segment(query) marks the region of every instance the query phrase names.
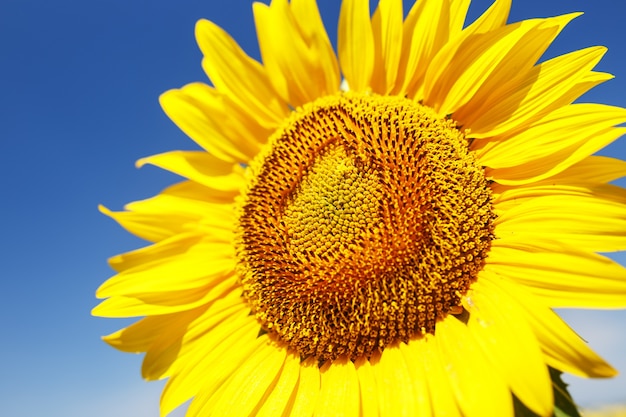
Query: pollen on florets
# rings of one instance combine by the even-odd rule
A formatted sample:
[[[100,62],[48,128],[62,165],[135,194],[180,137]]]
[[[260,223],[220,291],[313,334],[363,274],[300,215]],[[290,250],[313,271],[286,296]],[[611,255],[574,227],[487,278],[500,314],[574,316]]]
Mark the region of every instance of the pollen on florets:
[[[452,121],[438,117],[431,109],[405,98],[347,93],[323,98],[296,111],[288,121],[270,140],[265,151],[249,167],[249,184],[240,201],[236,245],[243,295],[263,328],[286,343],[303,357],[315,357],[321,362],[346,355],[352,359],[373,354],[391,344],[434,332],[437,320],[457,311],[461,299],[482,268],[493,238],[493,214],[489,184],[470,152],[465,138]]]

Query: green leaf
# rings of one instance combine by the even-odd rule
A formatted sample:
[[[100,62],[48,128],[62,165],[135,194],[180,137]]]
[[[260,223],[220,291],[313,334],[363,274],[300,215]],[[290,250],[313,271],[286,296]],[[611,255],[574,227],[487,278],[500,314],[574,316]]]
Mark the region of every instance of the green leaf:
[[[554,408],[553,417],[581,417],[581,416],[572,398],[567,389],[567,384],[564,383],[561,377],[562,372],[552,368],[548,368],[551,376],[554,396]],[[516,417],[539,417],[525,406],[520,400],[514,397],[514,409]]]
[[[581,417],[573,400],[567,389],[567,384],[564,383],[561,378],[562,372],[549,367],[551,379],[552,379],[555,404],[554,417]]]

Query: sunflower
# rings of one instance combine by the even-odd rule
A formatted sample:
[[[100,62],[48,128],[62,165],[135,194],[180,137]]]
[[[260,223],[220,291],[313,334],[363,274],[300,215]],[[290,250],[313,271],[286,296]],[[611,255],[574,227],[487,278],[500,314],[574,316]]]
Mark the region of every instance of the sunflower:
[[[197,23],[196,36],[211,85],[195,83],[162,94],[160,101],[166,114],[201,147],[202,151],[173,151],[139,160],[138,165],[152,164],[186,178],[151,199],[130,203],[123,212],[102,211],[151,245],[110,259],[115,275],[98,288],[97,297],[105,299],[92,312],[103,317],[142,317],[138,322],[103,338],[112,346],[125,352],[145,352],[142,373],[147,380],[167,379],[160,407],[163,416],[192,398],[187,415],[296,416],[512,416],[520,404],[540,416],[551,416],[555,405],[550,372],[557,370],[585,377],[609,377],[616,373],[552,311],[552,307],[617,308],[626,306],[626,269],[597,253],[626,250],[626,191],[609,183],[626,174],[626,161],[592,155],[625,133],[626,109],[573,101],[612,75],[594,71],[606,48],[592,47],[538,62],[555,37],[578,13],[506,24],[511,1],[498,0],[475,21],[465,24],[469,0],[419,0],[404,17],[401,0],[381,0],[372,16],[366,0],[343,0],[339,20],[336,56],[314,0],[275,0],[252,5],[263,63],[250,58],[223,29],[205,19]]]

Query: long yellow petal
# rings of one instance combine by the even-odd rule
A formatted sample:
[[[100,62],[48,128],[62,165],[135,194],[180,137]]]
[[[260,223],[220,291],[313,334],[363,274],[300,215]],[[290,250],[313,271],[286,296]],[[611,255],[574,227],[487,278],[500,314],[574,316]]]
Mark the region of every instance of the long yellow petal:
[[[506,25],[507,20],[511,9],[512,0],[495,0],[493,3],[482,15],[463,30],[463,36],[470,36],[476,34],[480,34],[495,30]],[[466,13],[467,8],[464,3],[458,12],[452,11],[451,28],[451,32],[455,32],[452,28],[463,22],[460,18],[459,12]],[[458,6],[453,5],[456,1],[452,0],[451,9]],[[458,0],[456,3],[460,3]]]
[[[453,73],[464,68],[454,68],[452,63],[456,58],[458,53],[462,56],[471,55],[476,55],[477,49],[484,48],[494,36],[488,34],[493,31],[499,33],[511,31],[502,27],[505,23],[509,13],[511,0],[497,0],[486,12],[457,36],[454,31],[458,29],[451,25],[458,25],[461,16],[451,9],[449,42],[444,45],[434,57],[430,63],[424,79],[424,103],[438,110],[446,95],[456,80]]]
[[[226,32],[213,23],[206,20],[200,20],[196,26],[196,38],[199,46],[205,57],[202,63],[204,69],[218,91],[227,94],[229,98],[236,102],[251,114],[255,115],[260,124],[265,127],[276,128],[290,112],[285,102],[281,100],[273,88],[263,67],[247,55]]]
[[[500,373],[513,392],[527,407],[540,416],[548,417],[552,415],[553,399],[550,376],[537,340],[525,317],[525,313],[509,295],[490,282],[479,278],[465,298],[464,305],[469,313],[468,328],[488,358],[491,367]]]
[[[607,183],[626,176],[626,161],[619,160],[614,158],[599,156],[590,156],[555,175],[529,184],[519,185],[504,185],[496,183],[492,184],[493,201],[495,212],[501,214],[534,198],[548,196],[580,196],[587,197],[592,196],[618,203],[623,203],[626,196],[624,189]]]
[[[262,58],[270,81],[283,99],[294,107],[300,106],[315,99],[317,96],[313,89],[319,82],[310,62],[316,58],[309,54],[307,58],[307,46],[298,32],[292,13],[286,0],[273,0],[270,6],[257,2],[253,3],[254,16]]]
[[[450,16],[449,21],[448,29],[450,38],[456,38],[462,31],[464,27],[467,14],[471,1],[472,0],[445,0],[449,5],[448,7]],[[506,23],[506,16],[502,23],[502,24]],[[504,4],[506,2],[500,2],[500,4]],[[508,10],[507,15],[508,17]]]
[[[499,102],[507,98],[495,96],[500,87],[519,74],[528,72],[551,44],[564,27],[581,13],[574,13],[566,15],[543,19],[537,19],[527,20],[508,27],[515,31],[506,36],[491,47],[489,51],[467,65],[463,74],[456,81],[442,105],[442,112],[446,114],[454,113],[453,117],[460,124],[471,128],[471,120],[475,118],[475,114],[486,101]]]
[[[414,3],[404,23],[402,41],[402,55],[398,70],[398,74],[393,93],[410,97],[420,101],[423,97],[420,92],[423,87],[424,76],[432,59],[448,40],[449,33],[448,24],[450,17],[450,12],[449,0],[435,0],[431,1],[418,1]]]
[[[119,212],[113,212],[103,206],[99,206],[99,210],[104,214],[112,218],[125,229],[131,233],[150,242],[156,242],[187,231],[185,226],[189,224],[193,224],[200,220],[200,216],[192,212],[182,213],[174,213],[165,216],[161,214],[151,213]]]
[[[403,17],[402,4],[402,0],[380,0],[372,18],[372,28],[374,36],[375,54],[374,72],[372,78],[371,86],[373,91],[380,94],[387,94],[395,87],[402,48],[403,25],[402,24]]]
[[[548,180],[544,180],[543,183],[581,185],[607,183],[626,176],[626,161],[614,158],[603,156],[589,156],[558,174],[553,176]],[[536,183],[542,183],[541,181]]]
[[[317,98],[337,91],[339,87],[339,75],[334,54],[330,55],[328,47],[327,37],[316,6],[310,2],[302,5],[306,12],[314,13],[303,21],[298,21],[287,0],[273,0],[270,6],[254,2],[253,8],[261,53],[270,80],[281,97],[293,107],[300,106]],[[302,30],[300,26],[309,26],[307,31]],[[312,24],[306,21],[312,19]]]
[[[626,128],[607,128],[583,143],[579,146],[571,145],[543,158],[514,167],[495,169],[487,168],[485,172],[487,176],[501,184],[510,185],[519,185],[530,184],[550,178],[555,175],[560,173],[574,164],[582,160],[590,155],[593,149],[599,149],[615,141],[626,133]]]
[[[119,272],[154,261],[157,261],[163,257],[169,257],[178,255],[185,252],[192,246],[203,240],[203,235],[199,233],[183,233],[161,241],[157,243],[129,252],[112,257],[108,260],[109,264],[115,271]]]
[[[595,198],[613,204],[618,204],[622,205],[626,204],[626,192],[623,188],[616,185],[608,184],[586,183],[583,181],[580,183],[571,183],[566,179],[558,179],[554,177],[554,181],[550,178],[533,183],[520,186],[512,186],[492,184],[494,210],[499,216],[510,210],[537,198],[551,197],[564,198],[581,198],[586,199]]]
[[[528,287],[531,292],[542,299],[552,307],[622,308],[626,306],[626,269],[606,257],[585,251],[560,243],[545,241],[528,243],[525,239],[506,238],[494,240],[485,269],[507,278],[517,283]]]
[[[321,381],[320,371],[316,359],[311,357],[301,363],[300,366],[298,383],[294,397],[294,402],[289,415],[296,417],[308,417],[312,416],[315,408],[320,391],[320,379]]]
[[[484,152],[478,151],[480,163],[494,170],[500,168],[514,167],[528,163],[540,163],[545,159],[550,157],[560,162],[573,156],[579,158],[576,162],[604,147],[608,143],[600,141],[602,134],[612,127],[626,122],[626,109],[598,104],[574,104],[558,109],[523,131],[510,137],[502,138],[497,145]]]
[[[258,404],[258,410],[254,410],[252,415],[259,417],[274,417],[284,415],[290,402],[293,401],[293,395],[296,388],[299,376],[300,362],[300,356],[292,352],[287,354],[286,358],[275,386],[269,389],[269,393],[265,399]]]
[[[234,200],[234,190],[226,190],[222,191],[205,186],[197,182],[190,180],[185,180],[165,188],[161,193],[161,195],[166,195],[171,197],[188,201],[197,201],[205,203],[232,204]],[[240,166],[235,166],[232,172],[238,175],[243,175],[244,169]]]
[[[179,90],[213,121],[219,124],[221,132],[246,153],[254,156],[258,151],[259,145],[264,143],[274,130],[274,126],[267,127],[262,125],[257,117],[235,101],[227,94],[200,82],[194,82],[184,86]]]
[[[326,362],[320,369],[321,377],[321,386],[317,406],[314,413],[314,417],[357,417],[360,413],[360,407],[359,382],[353,362],[344,357],[331,361]]]
[[[362,356],[354,362],[359,382],[360,394],[360,405],[362,417],[376,417],[380,416],[378,401],[378,385],[377,380],[372,363],[373,359],[368,359]]]
[[[441,359],[447,372],[459,406],[466,417],[477,417],[490,416],[513,417],[513,407],[512,398],[506,382],[487,359],[486,354],[469,331],[466,325],[453,316],[449,316],[437,323],[435,339],[438,345]]]
[[[212,301],[217,297],[221,297],[229,293],[241,291],[237,280],[235,276],[228,278],[216,285],[212,283],[206,288],[198,288],[173,292],[146,293],[134,296],[113,296],[104,300],[92,310],[92,315],[96,316],[113,318],[134,317],[168,314],[189,310],[206,304]]]
[[[413,377],[412,379],[411,371],[399,347],[393,346],[385,348],[380,357],[380,361],[373,367],[377,378],[379,410],[380,414],[384,416],[404,416],[409,417],[418,415],[417,401],[414,397]]]
[[[135,296],[144,293],[152,293],[184,290],[215,285],[234,273],[236,264],[234,257],[234,251],[231,245],[223,244],[196,244],[187,253],[161,259],[126,270],[112,277],[99,287],[96,294],[100,298],[123,295],[128,296]]]
[[[341,79],[337,57],[324,26],[317,4],[315,0],[291,0],[290,6],[301,33],[315,59],[316,70],[321,72],[324,77],[320,76],[320,84],[316,87],[320,90],[315,97],[319,97],[323,95],[335,93],[339,87]]]
[[[188,416],[204,417],[212,414],[218,410],[222,413],[226,412],[230,415],[250,415],[250,411],[257,405],[260,394],[261,398],[267,387],[273,385],[276,374],[284,361],[285,351],[269,344],[267,335],[252,339],[246,338],[246,347],[241,343],[231,344],[231,350],[223,353],[223,361],[230,360],[232,363],[226,363],[221,360],[211,361],[215,370],[206,368],[205,372],[213,375],[205,375],[193,389],[198,393],[191,403],[187,412]],[[257,379],[254,378],[254,369],[258,365],[259,374]],[[236,398],[240,396],[245,396],[249,391],[250,395],[247,399]],[[237,387],[233,386],[235,378],[238,382]],[[232,404],[238,400],[240,404]],[[242,390],[242,385],[248,389]],[[249,414],[242,414],[245,410]]]
[[[215,190],[231,194],[233,199],[245,186],[244,178],[237,165],[226,163],[212,155],[206,152],[198,151],[172,151],[143,158],[137,161],[136,165],[139,167],[150,164],[169,171]]]
[[[537,120],[554,110],[570,103],[576,99],[581,92],[576,88],[590,74],[592,69],[599,61],[606,51],[605,47],[591,47],[557,57],[533,67],[530,71],[522,73],[500,87],[499,91],[494,91],[492,100],[485,101],[480,107],[475,107],[473,112],[464,117],[463,125],[471,130],[470,137],[475,138],[491,137],[512,131],[527,123]]]
[[[423,364],[429,391],[431,396],[433,416],[460,417],[465,416],[459,408],[459,404],[454,392],[448,373],[449,369],[447,359],[443,357],[438,347],[436,337],[427,334],[422,338],[410,341],[409,347],[413,350],[414,357],[420,358]]]
[[[340,65],[343,75],[349,86],[350,90],[359,92],[368,90],[373,75],[375,54],[374,39],[370,20],[369,3],[364,1],[352,0],[344,0],[341,5],[338,32],[338,52]]]
[[[512,237],[518,239],[524,239],[531,243],[546,240],[560,241],[579,249],[600,252],[606,252],[622,250],[626,250],[626,205],[602,199],[590,192],[588,196],[551,195],[532,198],[500,214],[495,224],[498,237],[503,238]]]
[[[217,389],[230,375],[249,355],[259,343],[265,343],[265,340],[260,340],[256,336],[255,328],[258,333],[258,325],[253,318],[243,319],[234,316],[227,324],[212,328],[209,323],[205,328],[205,337],[199,339],[190,346],[186,346],[186,351],[180,354],[178,360],[172,365],[173,371],[164,388],[161,398],[161,415],[165,415],[194,396],[198,395],[211,396]]]
[[[419,342],[410,340],[408,344],[400,343],[399,348],[407,365],[412,382],[413,394],[408,397],[415,405],[415,416],[428,416],[432,414],[432,411],[429,389],[427,381],[431,377],[425,373],[424,360],[430,359],[422,357],[423,351],[415,346],[421,343]]]
[[[210,410],[215,410],[223,414],[227,414],[234,417],[240,416],[245,417],[256,415],[255,411],[258,407],[261,400],[267,397],[269,392],[278,388],[280,372],[286,359],[286,350],[270,343],[260,344],[260,349],[253,352],[249,357],[226,382],[225,388],[220,396],[211,400]],[[294,384],[293,380],[287,382]],[[287,388],[292,389],[293,385]]]
[[[541,20],[528,20],[512,25],[508,25],[494,31],[472,38],[471,47],[461,48],[457,51],[448,68],[442,73],[437,81],[441,86],[434,86],[424,98],[425,102],[433,105],[440,114],[454,114],[454,118],[462,124],[466,124],[465,119],[454,112],[462,106],[475,99],[482,104],[481,94],[477,94],[481,88],[488,91],[510,79],[512,64],[520,62],[510,57],[517,55],[524,46],[541,24]],[[433,96],[433,92],[437,92],[438,96]]]
[[[201,82],[195,82],[165,93],[160,100],[163,108],[176,124],[191,136],[196,142],[210,151],[226,152],[231,155],[242,153],[251,158],[259,151],[260,144],[264,143],[273,130],[262,126],[256,118],[234,101],[226,94]],[[184,110],[188,108],[193,109],[193,113],[189,115],[184,114]],[[210,133],[214,136],[202,136],[202,132]],[[194,122],[197,126],[189,125]],[[177,105],[183,108],[178,110]]]
[[[219,236],[216,240],[231,239],[232,232],[234,223],[234,212],[231,205],[210,203],[196,198],[192,199],[179,196],[166,190],[157,196],[144,200],[131,203],[124,207],[129,211],[113,212],[102,206],[98,207],[102,213],[112,218],[128,231],[142,238],[152,242],[157,242],[181,233],[192,232],[200,227],[209,224],[216,228],[206,237],[211,238],[211,234]]]
[[[160,95],[159,99],[162,109],[175,124],[201,147],[221,160],[232,163],[247,161],[253,156],[255,147],[235,136],[231,137],[226,136],[221,128],[219,120],[220,114],[205,113],[197,102],[191,98],[182,90],[172,89]]]
[[[142,364],[142,376],[147,380],[155,380],[170,376],[170,370],[174,367],[179,368],[182,362],[190,357],[189,352],[195,347],[209,345],[210,337],[218,337],[221,341],[226,333],[219,332],[223,329],[231,332],[249,324],[249,309],[239,300],[235,299],[234,302],[220,303],[214,303],[192,311],[200,310],[204,312],[191,321],[167,333],[161,333],[147,351]],[[202,333],[204,337],[198,342],[198,333]],[[215,331],[211,336],[206,334],[210,331]]]
[[[198,308],[187,311],[173,314],[146,317],[125,328],[121,329],[102,338],[107,343],[118,350],[130,353],[137,353],[146,352],[155,341],[162,334],[169,334],[174,332],[178,329],[184,328],[193,320],[203,313],[206,308]]]
[[[488,272],[480,276],[482,280],[489,280],[491,284],[496,285],[508,294],[510,300],[520,309],[524,311],[524,315],[535,334],[546,359],[547,364],[555,368],[571,374],[583,377],[608,377],[616,375],[616,371],[589,348],[588,344],[569,327],[565,322],[544,303],[531,294],[525,287],[514,283],[495,274]]]

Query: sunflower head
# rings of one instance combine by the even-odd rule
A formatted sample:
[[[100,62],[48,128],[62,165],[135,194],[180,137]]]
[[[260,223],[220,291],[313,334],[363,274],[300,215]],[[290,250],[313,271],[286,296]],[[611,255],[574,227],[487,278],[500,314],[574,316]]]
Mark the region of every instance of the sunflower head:
[[[265,152],[251,162],[249,184],[243,196],[238,217],[236,245],[244,297],[265,330],[286,342],[304,358],[311,356],[322,362],[345,354],[353,360],[364,355],[368,357],[393,343],[406,342],[425,333],[434,333],[436,321],[445,318],[452,307],[456,307],[483,266],[493,234],[494,215],[491,206],[491,192],[483,170],[468,151],[468,141],[451,120],[441,119],[429,108],[402,97],[343,93],[322,98],[297,110],[271,138]]]

